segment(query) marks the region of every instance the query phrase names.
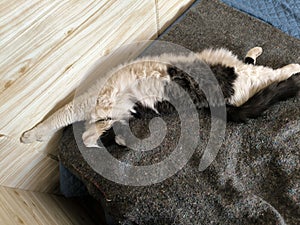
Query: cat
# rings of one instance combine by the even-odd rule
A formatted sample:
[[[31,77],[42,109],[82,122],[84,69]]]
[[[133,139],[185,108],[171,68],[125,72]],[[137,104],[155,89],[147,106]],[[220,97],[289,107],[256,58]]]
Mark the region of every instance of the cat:
[[[131,117],[135,112],[134,107],[137,103],[155,110],[155,103],[167,100],[170,93],[166,88],[174,82],[182,86],[190,92],[191,96],[198,108],[207,107],[211,104],[215,106],[226,103],[228,119],[235,121],[244,121],[248,118],[256,118],[272,104],[285,98],[296,96],[300,89],[299,78],[300,64],[290,64],[281,68],[277,69],[256,65],[256,60],[263,52],[262,47],[254,47],[248,51],[243,61],[230,51],[224,48],[216,49],[206,49],[195,54],[185,55],[163,54],[159,56],[151,56],[139,58],[129,63],[121,65],[115,68],[108,74],[109,78],[105,84],[98,82],[85,93],[80,96],[76,100],[64,106],[47,119],[31,129],[23,133],[20,139],[22,143],[30,143],[34,141],[45,141],[54,133],[63,127],[78,121],[86,121],[86,129],[82,136],[84,144],[88,147],[98,147],[97,139],[117,121],[122,121]],[[209,86],[208,80],[212,78],[208,76],[207,65],[214,75],[224,96],[222,103],[212,97],[208,99],[201,89],[205,85]],[[199,72],[198,77],[190,77],[189,72]],[[124,146],[125,141],[116,137],[116,142]],[[212,85],[212,93],[216,87]]]

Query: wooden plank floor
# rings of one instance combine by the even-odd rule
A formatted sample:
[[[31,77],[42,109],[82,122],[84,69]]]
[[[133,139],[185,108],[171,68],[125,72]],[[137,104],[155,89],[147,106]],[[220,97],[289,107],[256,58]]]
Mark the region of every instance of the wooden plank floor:
[[[58,165],[56,154],[59,134],[55,135],[50,142],[25,145],[19,142],[20,135],[26,130],[34,126],[49,114],[72,98],[72,94],[84,75],[97,59],[107,54],[113,49],[125,44],[137,41],[154,39],[179,15],[191,4],[194,0],[162,0],[140,1],[131,0],[127,1],[117,0],[96,1],[24,0],[1,0],[0,5],[0,151],[0,224],[10,225],[17,224],[64,224],[94,224],[76,203],[71,200],[46,193],[35,192],[56,192],[59,183]]]
[[[91,225],[96,224],[90,218],[90,217],[84,208],[80,207],[75,200],[66,199],[62,197],[43,193],[39,193],[4,187],[0,187],[0,225],[15,225],[19,224],[32,225]]]
[[[195,0],[185,0],[177,1],[179,0],[174,1],[162,0],[156,0],[157,14],[158,31],[160,35],[167,27],[171,25],[174,20],[175,19],[179,17],[194,1]],[[172,2],[174,3],[172,5],[171,1]]]
[[[1,0],[0,5],[0,123],[0,185],[9,187],[46,192],[53,192],[58,185],[58,165],[55,159],[58,138],[54,137],[51,141],[44,143],[22,144],[19,140],[21,134],[35,125],[50,113],[71,99],[73,90],[79,85],[83,76],[96,60],[103,56],[108,54],[111,50],[124,44],[136,41],[153,39],[183,11],[183,10],[194,1],[188,0],[164,1],[160,0],[142,1],[131,0],[127,1],[118,0],[96,1],[65,1],[55,0],[51,1],[35,0]]]

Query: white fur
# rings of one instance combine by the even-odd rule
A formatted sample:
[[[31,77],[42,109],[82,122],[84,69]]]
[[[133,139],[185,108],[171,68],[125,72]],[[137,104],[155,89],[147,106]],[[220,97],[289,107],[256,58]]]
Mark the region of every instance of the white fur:
[[[210,65],[221,64],[225,66],[233,67],[238,76],[233,85],[234,95],[227,100],[228,103],[236,106],[240,106],[256,93],[273,82],[286,79],[295,73],[300,72],[300,64],[292,64],[276,70],[266,67],[245,64],[241,61],[231,52],[225,49],[208,49],[196,54],[187,56],[178,55],[164,54],[159,57],[149,57],[138,59],[130,63],[119,66],[107,74],[108,80],[103,83],[103,79],[97,83],[85,93],[59,110],[43,122],[32,129],[24,133],[21,138],[22,143],[29,143],[35,141],[44,141],[49,136],[61,128],[77,121],[86,120],[86,130],[83,134],[83,140],[86,146],[97,146],[97,140],[101,134],[111,127],[114,122],[123,120],[129,117],[134,110],[134,105],[138,100],[142,104],[155,110],[154,105],[157,102],[168,98],[164,92],[164,87],[172,80],[167,72],[167,64],[174,62],[180,62],[189,63],[195,60],[196,57]],[[259,48],[251,51],[247,54],[254,58],[260,55]],[[120,143],[125,141],[116,140]],[[104,120],[107,118],[111,118],[111,120]]]
[[[218,49],[206,49],[199,53],[197,53],[197,57],[205,62],[210,65],[214,65],[219,64],[229,67],[236,67],[236,66],[244,64],[243,62],[238,59],[236,55],[235,55],[230,51],[226,49],[222,48]]]
[[[262,66],[256,66],[249,64],[243,64],[235,67],[235,72],[239,75],[235,81],[233,86],[236,93],[227,101],[231,104],[235,106],[239,106],[246,102],[246,101],[256,93],[266,87],[272,83],[276,81],[281,81],[287,79],[294,74],[300,72],[300,64],[291,64],[279,69],[274,70],[274,69]]]
[[[239,106],[246,102],[250,98],[256,93],[266,87],[272,83],[276,81],[281,81],[287,79],[294,74],[300,72],[300,64],[291,64],[284,67],[275,70],[271,68],[263,66],[258,66],[250,64],[246,64],[241,61],[234,55],[230,51],[221,48],[216,50],[210,49],[205,50],[197,54],[200,59],[211,65],[221,64],[225,66],[232,67],[234,68],[235,72],[238,76],[234,83],[233,88],[235,92],[231,98],[227,100],[228,103],[235,106]],[[248,57],[251,57],[255,60],[262,52],[262,47],[255,47],[250,50],[247,54]]]

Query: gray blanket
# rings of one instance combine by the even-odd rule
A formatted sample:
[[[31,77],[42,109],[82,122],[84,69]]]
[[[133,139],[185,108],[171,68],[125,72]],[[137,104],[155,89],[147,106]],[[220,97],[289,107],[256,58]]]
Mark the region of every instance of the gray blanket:
[[[210,127],[210,117],[206,114],[200,113],[199,118],[201,130],[197,147],[193,155],[186,165],[173,176],[156,184],[144,186],[127,186],[110,181],[98,174],[86,163],[78,149],[82,144],[79,139],[75,142],[71,128],[66,129],[60,145],[60,158],[62,163],[85,183],[91,195],[97,199],[101,200],[111,223],[130,224],[293,224],[300,224],[300,98],[294,98],[273,106],[259,118],[243,124],[228,123],[224,139],[218,155],[210,166],[205,171],[199,171],[199,163],[208,142]],[[263,46],[264,52],[258,59],[257,63],[275,68],[294,62],[300,62],[300,41],[291,37],[268,25],[233,9],[215,0],[203,0],[189,11],[181,21],[169,29],[160,39],[181,45],[193,51],[199,51],[208,47],[226,47],[242,58],[249,49],[255,46]],[[158,162],[171,154],[181,133],[177,113],[169,112],[161,115],[168,127],[163,143],[152,152],[146,152],[141,154],[113,145],[107,147],[110,153],[121,161],[131,160],[138,165],[145,165]],[[154,113],[146,112],[142,117],[131,121],[131,126],[134,133],[141,136],[149,134],[148,123]],[[96,148],[92,151],[102,151]],[[93,154],[94,160],[98,158]]]

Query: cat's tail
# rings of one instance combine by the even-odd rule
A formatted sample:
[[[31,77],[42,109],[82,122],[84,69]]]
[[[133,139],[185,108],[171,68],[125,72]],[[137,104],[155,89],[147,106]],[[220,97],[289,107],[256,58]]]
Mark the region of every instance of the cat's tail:
[[[227,117],[229,121],[241,122],[245,122],[249,118],[257,118],[266,110],[272,105],[280,101],[286,100],[293,97],[297,96],[300,92],[300,72],[292,76],[288,79],[283,81],[274,83],[263,89],[257,93],[252,97],[245,103],[239,107],[231,106],[227,106]]]

